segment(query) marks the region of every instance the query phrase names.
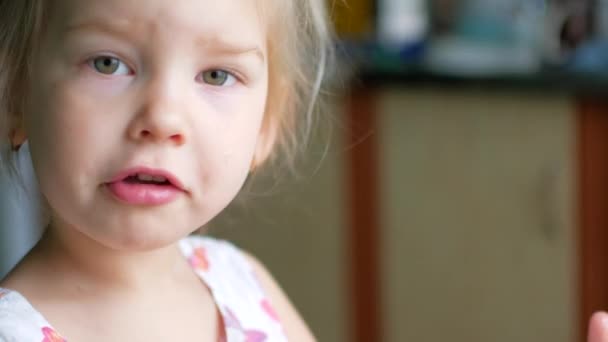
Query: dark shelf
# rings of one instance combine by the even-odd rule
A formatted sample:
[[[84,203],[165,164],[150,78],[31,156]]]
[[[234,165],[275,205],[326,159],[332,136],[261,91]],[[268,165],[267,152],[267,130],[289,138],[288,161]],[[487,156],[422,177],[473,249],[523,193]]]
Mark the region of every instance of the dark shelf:
[[[493,75],[489,76],[470,76],[440,73],[433,72],[421,67],[403,66],[404,67],[392,68],[368,66],[358,67],[357,79],[367,86],[379,86],[386,85],[407,87],[428,85],[444,87],[467,87],[501,89],[518,89],[534,91],[555,91],[579,93],[600,94],[608,94],[608,74],[586,74],[562,71],[544,71],[534,74]]]
[[[426,67],[424,63],[424,51],[422,50],[410,60],[392,56],[381,50],[373,43],[363,44],[359,42],[343,42],[340,49],[345,55],[350,64],[355,66],[355,82],[365,86],[381,86],[385,85],[409,87],[416,86],[431,86],[451,88],[458,87],[523,90],[528,91],[543,91],[598,95],[605,96],[608,91],[608,70],[601,72],[574,72],[564,68],[546,67],[539,72],[510,74],[502,73],[478,75],[471,75],[455,73],[438,72]]]

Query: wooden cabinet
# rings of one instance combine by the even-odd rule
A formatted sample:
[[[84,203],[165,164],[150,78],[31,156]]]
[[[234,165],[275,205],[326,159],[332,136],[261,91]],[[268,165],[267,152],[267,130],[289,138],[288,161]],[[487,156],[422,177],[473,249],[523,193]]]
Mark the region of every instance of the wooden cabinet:
[[[384,335],[386,341],[486,341],[501,342],[574,341],[576,332],[576,288],[575,217],[576,211],[575,112],[570,98],[517,92],[442,89],[408,90],[392,88],[377,92],[376,103],[379,142],[382,245],[381,253]]]

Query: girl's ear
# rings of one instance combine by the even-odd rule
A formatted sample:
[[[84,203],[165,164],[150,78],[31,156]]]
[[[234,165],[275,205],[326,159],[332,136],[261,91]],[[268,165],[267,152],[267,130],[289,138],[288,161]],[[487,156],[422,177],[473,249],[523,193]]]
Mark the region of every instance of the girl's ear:
[[[9,139],[13,150],[18,150],[21,145],[26,141],[27,137],[23,124],[23,119],[21,115],[12,114],[10,117],[11,125],[11,129],[9,133]]]

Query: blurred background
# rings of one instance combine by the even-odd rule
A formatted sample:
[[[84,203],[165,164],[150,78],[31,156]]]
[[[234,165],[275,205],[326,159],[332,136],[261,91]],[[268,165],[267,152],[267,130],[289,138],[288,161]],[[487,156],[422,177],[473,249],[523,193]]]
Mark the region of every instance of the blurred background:
[[[331,105],[294,175],[279,168],[255,176],[235,203],[208,226],[212,235],[228,239],[257,256],[277,278],[320,341],[402,342],[482,341],[509,342],[584,342],[585,324],[593,310],[608,309],[608,67],[608,0],[327,0],[339,35],[341,88],[331,94]],[[1,235],[0,276],[8,270],[39,232],[19,230]],[[0,184],[5,197],[18,202],[2,202],[2,217],[17,217],[28,226],[37,225],[13,184]]]
[[[340,39],[341,68],[349,71],[342,81],[344,89],[332,96],[334,107],[321,127],[326,133],[314,138],[296,177],[258,177],[241,200],[210,225],[213,234],[230,239],[259,257],[284,287],[320,341],[460,342],[481,341],[512,342],[582,342],[590,312],[608,308],[608,67],[608,0],[349,0],[328,2]]]

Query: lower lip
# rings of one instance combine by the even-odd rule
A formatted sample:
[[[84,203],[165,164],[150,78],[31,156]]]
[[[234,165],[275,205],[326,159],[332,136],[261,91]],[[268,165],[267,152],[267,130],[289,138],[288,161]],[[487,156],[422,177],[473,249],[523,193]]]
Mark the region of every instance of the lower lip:
[[[119,199],[129,204],[138,205],[161,205],[169,203],[175,200],[182,191],[174,186],[168,185],[141,184],[137,183],[130,183],[123,181],[119,181],[117,182],[109,183],[107,186],[111,193]]]

